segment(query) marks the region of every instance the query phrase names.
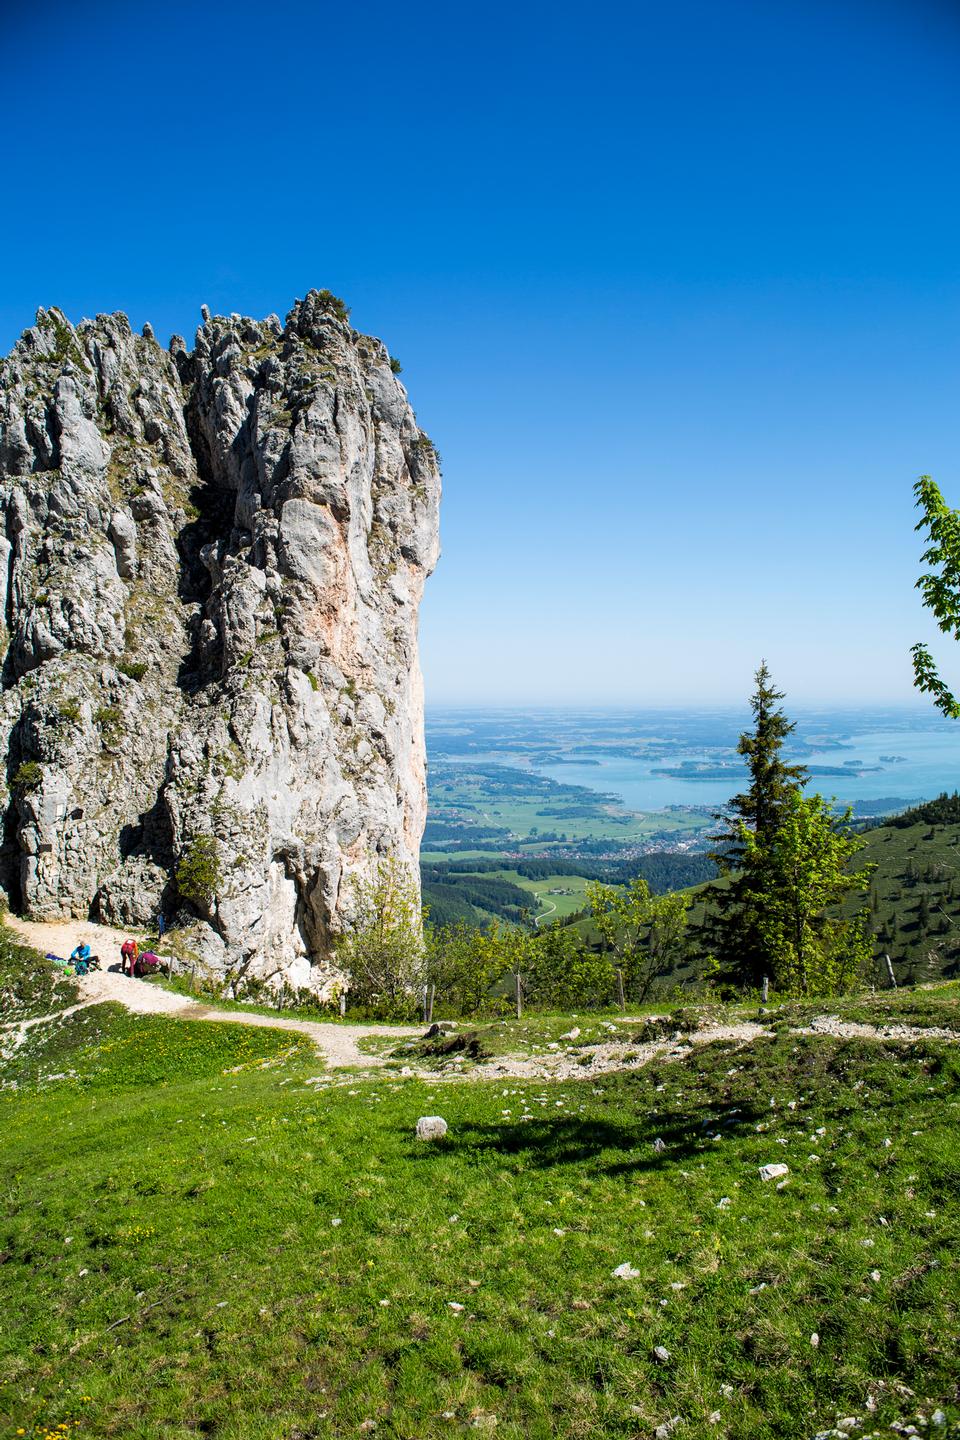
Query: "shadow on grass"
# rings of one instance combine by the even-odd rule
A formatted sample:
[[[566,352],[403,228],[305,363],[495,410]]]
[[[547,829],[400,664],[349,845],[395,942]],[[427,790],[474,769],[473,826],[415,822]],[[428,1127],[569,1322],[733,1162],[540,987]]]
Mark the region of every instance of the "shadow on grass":
[[[752,1129],[765,1111],[756,1104],[719,1102],[699,1106],[695,1114],[666,1113],[632,1122],[568,1115],[497,1124],[474,1124],[460,1129],[452,1147],[466,1154],[523,1157],[525,1162],[537,1168],[588,1164],[610,1175],[648,1171],[699,1157],[714,1134],[727,1138]]]

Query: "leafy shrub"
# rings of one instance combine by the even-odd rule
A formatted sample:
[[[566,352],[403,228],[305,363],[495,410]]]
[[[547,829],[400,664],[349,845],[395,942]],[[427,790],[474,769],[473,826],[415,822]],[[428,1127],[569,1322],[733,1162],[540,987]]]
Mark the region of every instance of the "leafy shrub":
[[[13,776],[13,786],[24,792],[36,791],[41,785],[43,778],[42,767],[35,761],[26,761],[21,764]]]
[[[117,667],[118,671],[125,676],[133,680],[138,681],[142,680],[148,670],[148,666],[145,662],[121,660]]]
[[[603,1008],[610,1005],[616,997],[616,979],[614,966],[608,954],[597,955],[586,947],[579,936],[567,928],[551,928],[539,934],[530,948],[526,973],[523,977],[525,995],[532,1004],[562,1010],[576,1008]]]
[[[350,998],[389,1018],[400,1018],[416,1012],[426,973],[426,958],[418,884],[401,863],[391,858],[382,862],[372,878],[352,877],[349,883],[351,916],[349,928],[336,941],[337,964],[350,976]]]
[[[203,908],[209,905],[222,883],[222,876],[219,847],[214,836],[198,836],[190,842],[179,861],[176,872],[176,883],[181,896],[191,903]]]
[[[402,373],[402,366],[399,360],[395,356],[391,356],[389,361],[390,369],[394,375],[398,375]]]
[[[485,931],[462,921],[428,931],[428,981],[435,989],[434,1002],[438,1012],[465,1016],[500,1008],[491,999],[492,992],[515,965],[514,949],[527,939],[522,932],[505,929],[495,924]]]

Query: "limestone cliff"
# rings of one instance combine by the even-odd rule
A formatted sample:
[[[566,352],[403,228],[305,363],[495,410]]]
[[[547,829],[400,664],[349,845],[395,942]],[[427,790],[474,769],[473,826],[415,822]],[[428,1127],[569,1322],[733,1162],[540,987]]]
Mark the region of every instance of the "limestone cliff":
[[[205,315],[191,352],[177,336],[165,352],[149,330],[135,337],[122,313],[70,325],[58,310],[41,311],[0,369],[0,578],[5,626],[0,725],[8,775],[0,878],[13,906],[38,917],[93,915],[124,926],[147,925],[159,909],[193,919],[193,941],[204,961],[231,975],[322,989],[333,940],[349,907],[349,878],[394,855],[415,872],[425,812],[425,779],[417,621],[423,586],[438,556],[439,468],[382,343],[353,331],[342,303],[326,292],[311,292],[281,321]],[[185,905],[175,878],[179,863],[200,853],[221,873],[213,896]]]

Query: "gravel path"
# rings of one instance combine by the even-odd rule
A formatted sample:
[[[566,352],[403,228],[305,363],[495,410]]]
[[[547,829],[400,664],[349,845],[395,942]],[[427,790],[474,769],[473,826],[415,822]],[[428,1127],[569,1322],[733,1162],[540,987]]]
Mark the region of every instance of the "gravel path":
[[[360,1050],[358,1042],[366,1037],[385,1035],[398,1039],[423,1034],[423,1026],[323,1023],[248,1012],[225,1011],[121,974],[119,950],[128,933],[83,921],[29,922],[8,914],[5,922],[34,949],[66,957],[82,939],[100,959],[103,970],[77,979],[84,999],[57,1014],[62,1017],[92,1005],[114,1000],[137,1014],[166,1014],[185,1019],[252,1025],[294,1032],[309,1036],[330,1068],[373,1068],[387,1063],[383,1057]],[[402,1067],[401,1075],[422,1077],[432,1082],[462,1079],[519,1079],[568,1080],[639,1067],[661,1055],[679,1059],[695,1047],[722,1040],[747,1045],[772,1031],[755,1021],[735,1024],[713,1025],[677,1038],[633,1044],[620,1037],[581,1049],[574,1048],[547,1055],[507,1055],[469,1068],[455,1063],[443,1071],[411,1065]],[[937,1027],[914,1027],[895,1022],[875,1027],[824,1014],[791,1031],[796,1034],[883,1039],[904,1043],[916,1040],[960,1040],[959,1032]],[[3,1028],[21,1037],[32,1026],[54,1017],[42,1017]]]
[[[243,1024],[295,1032],[309,1036],[331,1068],[359,1066],[367,1068],[384,1063],[379,1057],[360,1052],[357,1042],[363,1037],[386,1034],[400,1038],[420,1034],[423,1027],[383,1025],[347,1025],[220,1010],[214,1006],[170,992],[161,986],[127,977],[120,971],[120,947],[129,933],[90,922],[74,921],[52,922],[29,922],[8,914],[5,922],[27,943],[44,954],[50,953],[65,957],[83,940],[100,959],[102,969],[77,979],[84,999],[58,1014],[65,1015],[91,1005],[113,1001],[138,1014],[166,1014],[184,1019]],[[41,1022],[37,1018],[16,1027],[21,1030]]]

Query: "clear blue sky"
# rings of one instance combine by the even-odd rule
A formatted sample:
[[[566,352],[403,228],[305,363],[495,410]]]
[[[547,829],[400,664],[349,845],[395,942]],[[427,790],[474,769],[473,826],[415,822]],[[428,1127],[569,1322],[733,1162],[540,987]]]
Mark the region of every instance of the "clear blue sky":
[[[428,702],[581,703],[742,700],[761,655],[797,702],[911,699],[907,646],[930,632],[912,588],[918,564],[909,486],[928,470],[960,504],[960,6],[928,0],[663,0],[583,5],[483,4],[166,3],[162,6],[5,0],[0,21],[5,147],[0,342],[6,350],[42,302],[79,316],[125,308],[134,324],[192,335],[202,301],[224,311],[281,312],[311,285],[343,294],[359,327],[382,335],[400,359],[417,413],[444,457],[443,557],[422,611]]]

